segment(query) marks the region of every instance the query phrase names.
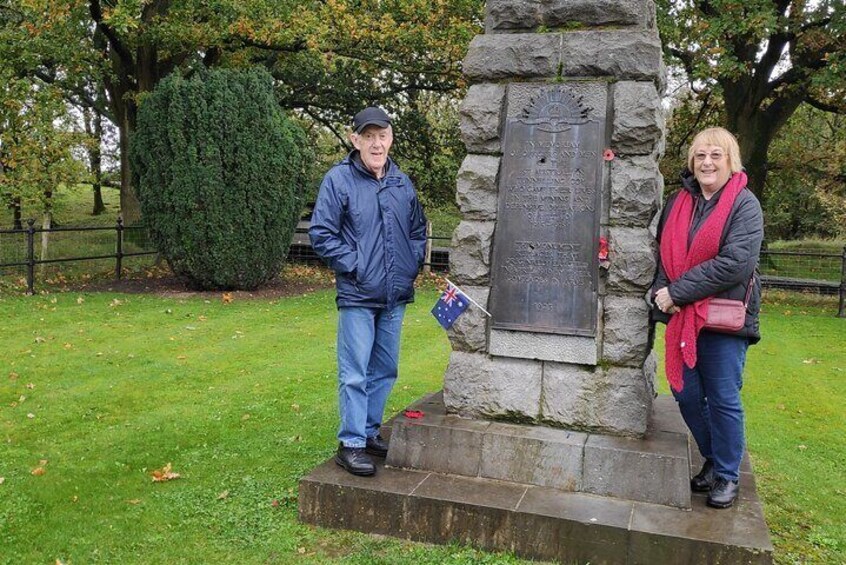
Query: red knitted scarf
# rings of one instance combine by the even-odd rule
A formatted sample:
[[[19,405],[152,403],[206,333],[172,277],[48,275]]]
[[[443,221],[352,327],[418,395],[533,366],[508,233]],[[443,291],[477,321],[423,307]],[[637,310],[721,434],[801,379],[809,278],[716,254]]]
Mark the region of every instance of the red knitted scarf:
[[[662,264],[670,281],[675,281],[694,266],[716,257],[725,224],[738,195],[748,183],[745,172],[734,173],[723,189],[715,208],[694,236],[689,249],[687,243],[693,215],[694,199],[688,191],[681,190],[669,215],[661,236],[660,251]],[[707,317],[709,297],[694,303],[679,307],[681,311],[670,317],[665,336],[665,366],[667,379],[672,389],[678,393],[683,387],[683,363],[692,369],[697,360],[697,339]]]

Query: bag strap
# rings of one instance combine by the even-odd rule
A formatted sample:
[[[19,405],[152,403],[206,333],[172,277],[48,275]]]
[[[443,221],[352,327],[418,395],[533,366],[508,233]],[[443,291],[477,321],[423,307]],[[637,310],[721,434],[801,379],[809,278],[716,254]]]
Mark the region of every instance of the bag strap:
[[[753,285],[754,285],[755,276],[754,272],[753,272],[748,285],[745,298],[744,301],[744,307],[748,307],[749,302]]]

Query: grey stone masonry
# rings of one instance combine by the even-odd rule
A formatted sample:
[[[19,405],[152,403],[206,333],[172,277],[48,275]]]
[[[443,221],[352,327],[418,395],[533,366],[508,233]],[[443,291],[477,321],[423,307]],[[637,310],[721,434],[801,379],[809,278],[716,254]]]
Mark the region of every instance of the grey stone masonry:
[[[500,158],[495,156],[470,154],[465,157],[457,176],[457,184],[456,201],[465,219],[476,220],[491,220],[496,219],[498,186],[497,179],[500,163]]]
[[[542,34],[481,35],[474,38],[464,61],[465,75],[473,82],[508,79],[574,77],[612,77],[622,80],[654,81],[657,85],[663,82],[664,69],[661,57],[661,45],[656,30],[621,29],[617,30],[577,31],[563,34],[552,33]]]
[[[532,31],[541,26],[548,28],[568,27],[577,24],[584,26],[645,26],[651,17],[652,3],[645,0],[491,0],[487,1],[486,33],[503,33],[518,31]]]
[[[655,250],[655,241],[647,228],[610,227],[608,235],[610,264],[607,286],[607,290],[611,292],[634,293],[645,293],[650,286],[654,276],[656,263]]]
[[[498,358],[491,358],[485,354],[454,351],[451,355],[448,368],[444,377],[444,394],[445,404],[448,411],[462,416],[504,420],[508,419],[521,421],[534,420],[539,416],[542,373],[542,362],[529,360]]]
[[[648,353],[649,317],[649,309],[643,297],[619,295],[612,295],[605,298],[604,327],[604,347],[602,357],[608,363],[615,365],[633,366],[639,367]]]
[[[468,310],[457,319],[451,328],[447,332],[454,351],[475,352],[482,352],[486,349],[488,316],[475,305],[471,305]],[[488,299],[490,292],[489,286],[462,286],[461,290],[483,307],[487,308]]]
[[[675,403],[670,400],[659,412],[668,430],[651,427],[642,439],[621,438],[582,432],[458,417],[445,412],[442,395],[435,393],[418,401],[409,408],[423,414],[421,418],[410,419],[399,413],[385,425],[390,428],[390,448],[386,462],[388,466],[492,479],[527,485],[546,486],[569,492],[590,492],[618,498],[689,508],[691,502],[687,470],[690,465],[687,433],[683,429]]]
[[[468,152],[496,154],[501,152],[500,126],[502,106],[505,94],[505,86],[496,84],[475,84],[470,87],[465,98],[460,107],[460,132]]]
[[[614,88],[614,105],[615,109],[612,138],[612,146],[616,152],[631,155],[653,155],[661,146],[665,120],[664,113],[657,90],[654,84],[643,82],[618,82]]]
[[[489,283],[490,277],[490,265],[491,245],[495,223],[488,221],[471,221],[465,220],[460,222],[453,235],[450,257],[450,271],[451,277],[456,284],[476,285]]]
[[[486,6],[486,35],[474,37],[464,61],[464,72],[471,85],[460,109],[460,129],[468,154],[458,174],[456,199],[463,219],[455,231],[450,256],[450,279],[479,301],[499,297],[502,288],[491,288],[504,272],[511,255],[493,256],[495,237],[593,250],[594,238],[606,237],[611,254],[598,272],[591,272],[590,297],[578,299],[565,315],[587,311],[593,321],[570,326],[506,325],[494,328],[491,321],[473,306],[449,332],[453,350],[444,384],[445,408],[451,413],[494,420],[507,420],[633,437],[644,434],[654,389],[655,359],[649,356],[648,310],[643,298],[652,281],[655,267],[655,241],[650,226],[659,210],[664,182],[658,168],[665,126],[660,97],[666,78],[652,0],[490,0]],[[531,143],[579,119],[574,112],[581,109],[600,125],[593,138],[584,133],[575,142],[583,152],[589,143],[595,159],[606,147],[613,151],[606,162],[599,161],[590,188],[596,195],[594,223],[577,224],[574,204],[560,205],[571,189],[560,173],[570,167],[583,172],[584,162],[564,163],[578,151],[557,151]],[[547,277],[526,284],[527,296],[548,291],[557,269],[574,269],[565,261],[544,271],[544,261],[563,261],[552,255],[527,259],[531,268]],[[560,96],[538,96],[556,84],[571,94],[579,108],[569,107]],[[532,226],[512,233],[505,228],[520,210],[533,210],[522,218]],[[582,232],[555,233],[542,230],[545,225],[588,226]],[[590,269],[597,269],[592,250],[579,260]],[[518,135],[529,128],[539,128],[523,141]],[[536,163],[527,157],[538,151]],[[498,301],[493,314],[503,311]],[[556,305],[567,298],[556,295]]]
[[[644,156],[622,156],[614,159],[611,163],[610,223],[615,226],[648,227],[659,209],[663,190],[663,178],[658,169],[658,165],[654,158]]]
[[[572,429],[636,437],[645,434],[651,406],[653,386],[642,368],[611,367],[607,369],[583,367],[547,362],[544,366],[541,411],[543,420]]]

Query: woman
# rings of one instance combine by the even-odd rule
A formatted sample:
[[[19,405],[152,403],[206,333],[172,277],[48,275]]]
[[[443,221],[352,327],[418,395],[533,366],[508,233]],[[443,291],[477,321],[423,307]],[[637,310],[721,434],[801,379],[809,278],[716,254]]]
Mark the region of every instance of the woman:
[[[667,201],[659,226],[660,258],[652,292],[653,302],[667,322],[665,363],[667,377],[683,418],[694,438],[706,464],[691,481],[692,491],[708,493],[707,505],[718,508],[730,508],[739,493],[740,465],[745,446],[743,410],[740,393],[747,346],[760,340],[758,321],[760,298],[760,283],[756,273],[763,234],[763,219],[760,204],[752,192],[746,188],[747,178],[742,168],[738,143],[734,136],[724,128],[709,128],[695,136],[688,153],[688,170],[682,175],[684,187]],[[717,333],[704,328],[709,300],[714,297],[748,301],[744,327],[733,333]]]

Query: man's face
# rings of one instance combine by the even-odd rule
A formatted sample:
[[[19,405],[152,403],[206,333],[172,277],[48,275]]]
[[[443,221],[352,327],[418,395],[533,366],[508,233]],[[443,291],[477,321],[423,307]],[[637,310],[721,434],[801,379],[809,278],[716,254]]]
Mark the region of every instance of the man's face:
[[[359,150],[362,161],[366,168],[372,172],[377,178],[381,178],[393,140],[392,131],[391,127],[381,128],[375,125],[366,126],[359,134],[352,133],[351,140],[355,148]]]

